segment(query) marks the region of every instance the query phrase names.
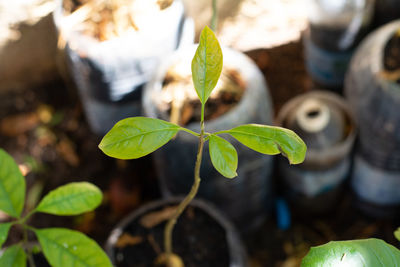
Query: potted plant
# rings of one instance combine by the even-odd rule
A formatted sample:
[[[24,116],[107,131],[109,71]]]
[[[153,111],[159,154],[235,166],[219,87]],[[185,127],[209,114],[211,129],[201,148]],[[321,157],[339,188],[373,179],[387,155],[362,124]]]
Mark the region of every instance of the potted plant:
[[[201,103],[200,132],[196,132],[173,123],[153,118],[141,117],[128,118],[120,121],[106,134],[99,145],[100,149],[109,156],[121,159],[135,159],[149,154],[169,142],[177,133],[181,131],[194,136],[198,138],[198,150],[194,170],[194,182],[189,193],[178,205],[161,216],[159,212],[154,217],[167,219],[162,238],[164,245],[164,253],[159,247],[156,259],[147,259],[147,264],[154,262],[162,263],[168,266],[183,266],[182,258],[175,254],[173,250],[172,233],[180,215],[185,211],[190,215],[190,211],[186,209],[197,194],[200,184],[200,170],[203,157],[203,150],[205,143],[209,140],[209,154],[213,165],[217,171],[227,178],[233,178],[237,176],[238,156],[236,149],[231,143],[221,136],[229,135],[248,147],[260,153],[272,155],[281,153],[288,157],[289,161],[293,164],[301,163],[305,158],[306,147],[303,141],[292,131],[287,129],[256,124],[250,124],[238,126],[231,129],[214,132],[209,132],[205,130],[204,116],[206,103],[218,81],[222,70],[222,50],[213,32],[206,26],[201,33],[199,45],[196,51],[191,65],[193,84]],[[132,245],[137,244],[137,237],[127,236],[125,242]],[[197,238],[190,233],[184,237],[190,239]],[[128,227],[135,227],[136,222],[131,222]],[[124,238],[121,236],[114,235],[114,238]],[[209,236],[210,246],[213,236]],[[201,260],[207,263],[207,258]]]
[[[59,44],[64,47],[69,70],[78,89],[90,127],[96,134],[104,135],[118,120],[131,116],[141,115],[141,107],[140,103],[142,88],[152,75],[160,59],[186,43],[192,43],[194,32],[193,22],[185,16],[184,6],[180,0],[171,1],[167,0],[152,1],[144,0],[129,1],[125,0],[92,0],[88,1],[78,0],[59,0],[54,15],[54,20],[59,33]]]
[[[37,250],[38,246],[30,246],[28,243],[28,232],[33,232],[38,240],[39,248],[50,265],[56,267],[89,266],[97,266],[112,267],[111,263],[107,256],[97,243],[82,233],[72,230],[61,228],[53,228],[37,229],[27,224],[30,217],[38,212],[63,216],[76,215],[93,210],[102,202],[102,193],[97,187],[90,183],[84,182],[71,183],[57,188],[46,195],[33,210],[23,213],[25,197],[25,179],[22,175],[17,165],[14,161],[4,150],[0,149],[0,210],[4,212],[13,218],[11,221],[0,224],[0,247],[6,240],[11,227],[18,226],[22,229],[23,234],[23,238],[19,243],[9,246],[1,253],[0,260],[0,266],[26,266],[27,259],[31,267],[35,266],[33,254],[34,250]]]

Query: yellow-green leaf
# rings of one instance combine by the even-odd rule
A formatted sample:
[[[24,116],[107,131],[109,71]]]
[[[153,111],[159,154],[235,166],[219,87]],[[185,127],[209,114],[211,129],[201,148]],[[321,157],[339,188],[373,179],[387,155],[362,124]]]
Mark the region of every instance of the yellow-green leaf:
[[[199,45],[193,58],[191,67],[192,71],[192,77],[195,89],[202,104],[204,105],[212,91],[215,87],[221,74],[223,62],[223,57],[221,49],[219,43],[212,30],[206,26],[201,33],[200,38]]]
[[[305,144],[301,138],[291,130],[279,127],[253,124],[239,126],[225,132],[227,132],[240,142],[250,148],[258,152],[265,154],[273,155],[281,153],[288,158],[291,164],[297,164],[304,161],[307,148]]]
[[[158,119],[142,117],[135,117],[121,120],[105,135],[98,147],[108,156],[120,159],[134,159],[142,157],[154,151],[162,146],[172,139],[181,128],[177,125]]]
[[[301,267],[318,267],[322,266],[326,267],[343,266],[381,267],[386,267],[390,266],[393,267],[400,266],[400,251],[396,248],[379,239],[370,238],[370,239],[343,241],[332,241],[322,246],[312,247],[310,251],[302,261]]]
[[[395,238],[399,241],[400,241],[400,226],[394,233]]]
[[[212,163],[216,170],[224,176],[228,178],[233,178],[237,176],[236,170],[238,163],[238,157],[236,149],[229,142],[222,138],[215,135],[210,135],[209,140],[209,152]]]
[[[11,216],[15,217],[19,217],[21,214],[23,209],[25,198],[25,180],[13,158],[6,152],[0,148],[0,209]]]
[[[6,240],[8,236],[8,233],[12,225],[12,223],[1,223],[0,226],[0,249]]]
[[[44,197],[35,210],[40,212],[57,215],[77,215],[89,211],[94,210],[98,206],[99,206],[102,200],[102,194],[101,190],[94,185],[90,183],[84,182],[76,182],[61,186],[50,192]]]
[[[50,265],[54,267],[100,267],[112,267],[111,263],[108,257],[97,243],[83,234],[79,232],[67,229],[59,228],[50,228],[46,229],[35,230],[35,234],[36,234],[45,256]]]
[[[9,267],[25,267],[26,265],[26,255],[23,249],[18,245],[13,245],[5,250],[3,254],[0,257],[0,266]]]

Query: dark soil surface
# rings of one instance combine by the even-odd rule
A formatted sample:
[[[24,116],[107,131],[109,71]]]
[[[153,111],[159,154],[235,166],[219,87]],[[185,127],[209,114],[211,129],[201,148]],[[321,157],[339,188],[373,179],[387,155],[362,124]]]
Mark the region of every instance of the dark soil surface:
[[[183,214],[181,218],[177,223],[174,232],[173,248],[175,253],[180,256],[186,267],[229,266],[229,253],[226,241],[226,236],[224,230],[219,224],[203,211],[197,208],[189,207]],[[126,267],[143,267],[155,265],[155,261],[162,251],[163,246],[165,221],[150,228],[140,221],[150,214],[148,213],[158,212],[162,213],[173,206],[167,206],[162,209],[152,210],[138,218],[126,227],[120,238],[115,249],[115,253],[117,261],[117,266]],[[154,260],[153,264],[148,260]]]
[[[0,95],[0,146],[12,155],[21,166],[26,176],[29,191],[28,195],[32,194],[32,188],[42,188],[41,196],[57,186],[74,181],[91,181],[102,189],[105,195],[103,204],[94,212],[75,217],[59,217],[41,214],[34,215],[30,222],[34,227],[68,227],[82,231],[92,237],[100,244],[104,243],[113,227],[126,215],[144,203],[160,197],[151,156],[137,160],[125,161],[114,160],[103,155],[97,146],[102,138],[90,132],[75,90],[68,88],[62,81],[36,88],[29,88],[19,91],[13,91]],[[253,233],[244,237],[246,242],[252,266],[297,266],[310,247],[334,240],[375,237],[382,238],[393,245],[398,245],[393,236],[393,231],[400,225],[400,221],[392,217],[386,218],[368,217],[356,208],[357,201],[346,184],[344,192],[336,201],[329,211],[322,215],[309,214],[293,205],[290,206],[292,212],[291,227],[287,230],[282,230],[277,227],[275,214],[271,214],[268,221]],[[305,70],[301,43],[292,43],[275,48],[252,51],[246,53],[254,59],[267,79],[274,104],[275,113],[290,98],[314,88]],[[17,242],[21,237],[19,229],[12,228],[7,244]],[[284,195],[285,191],[276,175],[278,194]],[[32,207],[35,201],[31,201],[27,207]],[[7,220],[3,214],[0,220]],[[214,240],[214,235],[206,235]]]
[[[196,94],[193,84],[191,75],[183,75],[171,70],[166,73],[166,75],[163,84],[163,94],[167,94],[167,99],[174,99],[169,103],[165,103],[166,108],[165,112],[167,112],[169,117],[171,117],[173,107],[178,100],[174,95],[179,94],[173,91],[180,90],[184,95],[179,106],[180,106],[176,112],[179,112],[178,119],[175,123],[182,125],[186,125],[195,122],[199,122],[201,119],[201,103]],[[246,85],[239,72],[231,67],[223,67],[221,75],[221,80],[213,91],[216,93],[211,94],[206,104],[204,117],[205,121],[215,119],[229,111],[239,102],[245,90]]]

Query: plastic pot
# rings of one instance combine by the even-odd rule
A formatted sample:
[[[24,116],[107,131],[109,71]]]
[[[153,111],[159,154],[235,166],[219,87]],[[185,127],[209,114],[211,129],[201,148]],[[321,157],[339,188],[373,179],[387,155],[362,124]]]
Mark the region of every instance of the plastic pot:
[[[357,149],[357,155],[352,176],[352,186],[357,195],[364,201],[386,207],[400,205],[400,195],[396,189],[400,187],[400,114],[399,110],[400,102],[400,85],[387,79],[381,74],[384,70],[384,50],[388,41],[400,27],[400,19],[378,29],[369,35],[360,45],[352,59],[345,86],[345,94],[356,117],[359,127],[359,143]]]
[[[68,65],[73,80],[78,88],[87,119],[92,130],[99,135],[104,135],[115,123],[124,118],[141,114],[141,100],[142,88],[149,80],[162,57],[170,54],[180,46],[186,44],[193,44],[194,26],[191,19],[186,18],[184,7],[181,1],[174,1],[172,5],[158,14],[151,22],[143,25],[136,31],[130,32],[120,37],[104,41],[100,41],[90,36],[85,35],[77,31],[69,30],[68,19],[64,16],[62,8],[62,0],[59,0],[54,15],[54,20],[60,35],[66,42],[65,51]]]
[[[305,62],[308,72],[313,80],[324,88],[340,92],[341,93],[347,68],[355,48],[370,29],[373,14],[374,0],[351,0],[336,2],[312,0],[310,3],[308,15],[309,25],[308,29],[303,36],[305,55]]]
[[[239,163],[237,171],[238,177],[231,179],[224,178],[213,168],[206,143],[201,171],[202,180],[199,191],[199,196],[210,201],[228,215],[243,230],[248,230],[256,226],[264,219],[272,204],[271,195],[271,183],[272,157],[260,154],[249,149],[240,144],[235,140],[229,139],[238,151]],[[243,95],[235,107],[226,113],[214,119],[205,122],[206,131],[211,132],[232,128],[241,124],[251,123],[272,124],[272,105],[266,83],[263,76],[257,67],[248,57],[241,53],[227,48],[223,48],[224,65],[237,70],[246,85]],[[175,139],[153,154],[158,174],[161,190],[164,196],[188,194],[193,180],[193,173],[198,144],[198,140],[192,136],[180,132]],[[161,65],[152,81],[146,86],[143,97],[144,112],[146,116],[169,120],[169,114],[159,109],[160,95],[165,75],[170,66],[181,60],[186,63],[189,69],[196,47],[195,46],[179,51]],[[199,133],[199,122],[184,126]]]
[[[181,257],[186,266],[221,266],[238,267],[247,266],[247,258],[245,250],[242,244],[238,233],[232,224],[218,211],[209,204],[199,200],[194,200],[187,209],[180,217],[175,227],[173,237],[173,246],[174,252]],[[111,232],[106,245],[106,250],[111,260],[116,267],[122,266],[126,267],[133,266],[151,266],[153,265],[158,253],[162,252],[163,240],[163,233],[165,221],[150,228],[144,226],[143,220],[144,216],[164,209],[176,205],[181,201],[180,197],[171,199],[156,201],[148,204],[135,211],[119,223],[115,229]],[[136,244],[132,243],[121,243],[121,238],[121,237],[129,235],[137,240],[142,236],[146,237]],[[209,254],[209,258],[203,256]],[[152,240],[150,243],[145,240]],[[218,250],[219,254],[215,254]]]
[[[351,154],[356,134],[356,127],[355,120],[345,100],[337,95],[327,91],[315,91],[295,97],[284,105],[278,115],[277,120],[278,125],[294,130],[305,142],[308,147],[305,160],[301,165],[289,165],[286,159],[279,159],[279,171],[288,190],[284,190],[288,197],[299,210],[310,212],[324,212],[336,203],[344,180],[348,177],[351,161]]]

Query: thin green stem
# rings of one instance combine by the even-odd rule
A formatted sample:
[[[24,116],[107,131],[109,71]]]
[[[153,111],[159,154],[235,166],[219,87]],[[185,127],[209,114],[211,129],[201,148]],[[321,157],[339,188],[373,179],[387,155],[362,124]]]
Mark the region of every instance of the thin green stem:
[[[211,134],[213,135],[217,135],[225,133],[229,133],[229,130],[222,130],[224,131],[220,131],[213,133]]]
[[[29,218],[35,213],[36,213],[36,210],[34,209],[30,211],[25,217],[21,218],[16,221],[15,220],[15,224],[19,224],[24,225]]]
[[[26,225],[23,225],[24,228],[23,233],[23,242],[26,247],[26,252],[29,263],[31,267],[36,267],[34,261],[33,256],[31,251],[28,247],[28,229],[31,228]]]
[[[191,134],[197,137],[201,136],[200,135],[200,134],[190,130],[191,129],[189,129],[182,127],[181,126],[181,130]]]
[[[172,233],[177,220],[182,213],[185,209],[195,197],[198,191],[201,179],[200,176],[200,170],[202,158],[204,143],[204,103],[201,110],[201,120],[200,124],[201,130],[199,138],[199,142],[197,156],[195,165],[194,176],[194,182],[190,191],[183,201],[179,204],[175,213],[172,218],[170,218],[166,225],[164,232],[164,247],[167,259],[167,266],[170,262],[169,260],[172,253]]]
[[[215,33],[216,29],[218,20],[217,15],[217,0],[212,0],[212,10],[211,27],[212,31],[214,31]]]

